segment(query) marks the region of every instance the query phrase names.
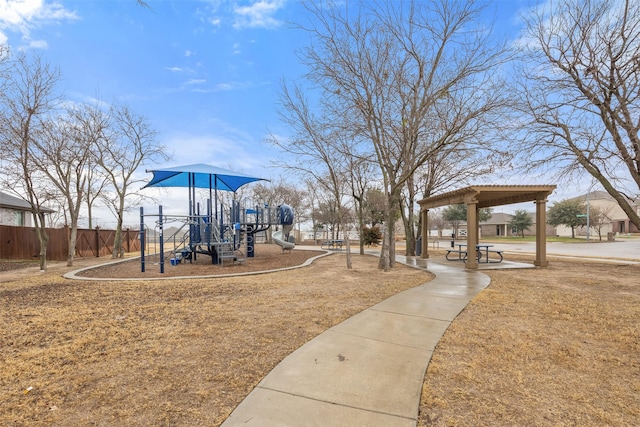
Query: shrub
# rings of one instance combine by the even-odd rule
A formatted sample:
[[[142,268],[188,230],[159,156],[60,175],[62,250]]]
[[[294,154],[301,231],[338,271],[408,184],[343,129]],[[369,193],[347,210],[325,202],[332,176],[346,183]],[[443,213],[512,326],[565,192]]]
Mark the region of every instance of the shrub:
[[[370,228],[365,226],[363,229],[363,243],[369,246],[374,245],[378,245],[382,239],[382,235],[381,231],[379,227],[374,227]]]

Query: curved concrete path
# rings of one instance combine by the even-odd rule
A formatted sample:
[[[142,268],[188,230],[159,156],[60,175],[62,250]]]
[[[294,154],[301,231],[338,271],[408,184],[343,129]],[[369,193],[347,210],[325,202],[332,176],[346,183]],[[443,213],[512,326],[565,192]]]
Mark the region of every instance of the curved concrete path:
[[[224,422],[222,426],[330,426],[407,427],[416,425],[423,381],[427,366],[437,343],[454,318],[463,310],[470,300],[490,283],[489,277],[477,271],[467,271],[446,262],[398,257],[398,262],[425,269],[437,275],[434,280],[398,294],[340,323],[310,341],[288,356],[267,375]]]

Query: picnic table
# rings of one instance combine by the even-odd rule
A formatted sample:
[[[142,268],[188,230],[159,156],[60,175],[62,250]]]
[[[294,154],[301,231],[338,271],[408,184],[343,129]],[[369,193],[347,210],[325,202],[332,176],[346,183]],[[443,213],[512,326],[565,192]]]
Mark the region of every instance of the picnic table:
[[[321,248],[324,249],[333,250],[337,250],[335,249],[341,250],[343,245],[344,241],[340,239],[334,239],[330,240],[326,240],[321,242]]]
[[[480,263],[499,263],[503,261],[503,256],[502,251],[493,251],[488,248],[495,246],[488,244],[476,244],[476,260]],[[453,249],[448,249],[445,256],[447,260],[452,261],[466,261],[468,254],[466,248],[467,244],[455,244],[458,248],[457,250]],[[488,255],[495,253],[500,259],[491,259]],[[449,257],[452,254],[456,254],[459,256],[453,259]]]
[[[466,248],[466,244],[457,244],[454,246],[458,246],[457,250],[452,249],[448,250],[445,256],[447,260],[452,261],[465,261],[467,257],[467,250],[462,248]],[[459,258],[455,259],[451,259],[450,260],[449,255],[453,253],[457,253]]]

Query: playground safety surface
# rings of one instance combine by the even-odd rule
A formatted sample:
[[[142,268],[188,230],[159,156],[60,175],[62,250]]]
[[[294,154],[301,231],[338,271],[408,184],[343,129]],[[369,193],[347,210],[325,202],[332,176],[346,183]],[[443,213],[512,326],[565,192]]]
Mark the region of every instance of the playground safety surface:
[[[211,257],[198,253],[195,261],[182,260],[178,265],[171,265],[169,257],[165,260],[164,273],[160,273],[159,255],[152,255],[145,257],[145,272],[141,272],[141,262],[138,258],[94,268],[87,269],[75,274],[80,277],[95,278],[132,278],[141,279],[206,276],[248,273],[295,267],[302,264],[309,259],[327,253],[324,251],[320,251],[295,249],[290,251],[273,244],[256,244],[254,257],[246,258],[241,262],[226,261],[216,265],[212,264]]]

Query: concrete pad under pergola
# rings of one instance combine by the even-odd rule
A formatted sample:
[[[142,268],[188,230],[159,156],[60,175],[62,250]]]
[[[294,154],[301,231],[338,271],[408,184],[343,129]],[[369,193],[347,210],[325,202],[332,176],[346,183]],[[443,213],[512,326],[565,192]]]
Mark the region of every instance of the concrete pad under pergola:
[[[434,208],[456,204],[467,204],[467,248],[475,248],[478,243],[479,233],[478,209],[532,201],[536,204],[536,257],[533,265],[540,266],[547,266],[548,262],[546,258],[546,206],[547,198],[555,189],[556,185],[475,185],[426,198],[418,202],[421,208],[422,222],[422,258],[429,258],[428,249],[428,210]],[[471,269],[478,269],[478,263],[475,256],[468,256],[464,267]]]

